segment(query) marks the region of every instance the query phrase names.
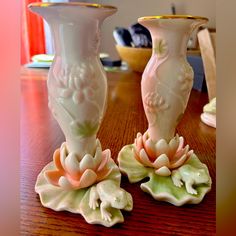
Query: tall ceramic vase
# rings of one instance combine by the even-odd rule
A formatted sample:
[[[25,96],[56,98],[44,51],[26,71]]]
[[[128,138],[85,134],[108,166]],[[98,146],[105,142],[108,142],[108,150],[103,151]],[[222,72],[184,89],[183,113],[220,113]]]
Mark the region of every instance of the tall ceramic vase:
[[[141,184],[141,188],[152,195],[156,200],[164,200],[178,206],[187,203],[199,203],[210,189],[211,185],[211,180],[206,165],[202,164],[188,145],[184,146],[184,138],[175,133],[176,127],[185,111],[193,83],[193,71],[186,59],[187,42],[188,42],[191,32],[198,27],[206,23],[208,20],[202,17],[185,16],[177,15],[167,16],[157,16],[143,17],[138,19],[139,23],[145,26],[150,32],[152,37],[153,47],[152,55],[146,67],[142,76],[141,87],[143,106],[148,122],[148,129],[144,134],[138,133],[133,145],[125,146],[121,151],[118,158],[120,169],[127,174],[131,182],[137,182],[148,176],[150,179],[148,182]]]
[[[55,56],[47,79],[49,107],[62,130],[65,135],[65,142],[55,151],[52,162],[47,165],[38,176],[35,188],[43,205],[57,211],[64,210],[82,214],[88,223],[102,224],[109,227],[124,220],[119,209],[132,210],[132,196],[120,187],[121,176],[118,168],[114,162],[108,149],[103,151],[100,143],[96,136],[106,109],[107,89],[107,79],[99,58],[100,27],[104,19],[117,11],[116,7],[96,4],[76,3],[34,3],[29,6],[30,10],[39,14],[46,20],[50,27],[54,42],[55,50]]]

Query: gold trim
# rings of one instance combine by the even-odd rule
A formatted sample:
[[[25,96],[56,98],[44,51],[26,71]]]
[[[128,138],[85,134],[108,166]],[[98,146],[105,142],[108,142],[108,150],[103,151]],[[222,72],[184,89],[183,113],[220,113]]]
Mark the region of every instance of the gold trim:
[[[77,6],[84,7],[95,8],[112,9],[117,10],[117,7],[109,5],[105,5],[92,3],[73,2],[56,3],[48,3],[42,2],[40,3],[32,3],[28,5],[29,8],[34,7],[44,7],[61,6]]]
[[[161,15],[157,16],[147,16],[138,18],[138,21],[147,20],[162,19],[186,19],[201,20],[208,21],[208,18],[199,16],[185,15]]]

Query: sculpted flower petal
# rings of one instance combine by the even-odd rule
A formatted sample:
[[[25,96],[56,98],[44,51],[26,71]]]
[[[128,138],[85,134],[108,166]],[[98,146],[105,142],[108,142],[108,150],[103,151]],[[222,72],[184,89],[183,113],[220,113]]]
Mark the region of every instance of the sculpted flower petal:
[[[65,170],[76,179],[77,178],[81,175],[78,176],[78,172],[80,171],[80,164],[78,160],[77,155],[75,153],[71,152],[71,154],[70,152],[65,160]]]
[[[164,153],[168,155],[168,152],[169,148],[167,143],[166,140],[162,139],[158,141],[155,146],[156,146],[156,155],[158,156]]]
[[[183,149],[184,142],[184,138],[183,137],[179,137],[179,146],[177,150],[177,152],[181,150],[182,149]]]
[[[164,176],[169,176],[172,169],[179,167],[185,163],[192,154],[193,150],[189,151],[189,145],[184,146],[184,141],[183,137],[179,137],[178,134],[167,143],[166,139],[162,139],[155,143],[149,137],[147,132],[142,136],[141,134],[137,135],[134,147],[134,151],[135,157],[143,166],[147,166],[156,169],[155,173]],[[142,146],[141,150],[138,149]],[[142,142],[140,141],[142,137]]]
[[[143,147],[142,134],[141,136],[137,135],[136,142],[136,146],[138,153]]]
[[[63,168],[62,164],[61,166],[60,155],[60,150],[58,149],[57,148],[53,155],[53,160],[55,165],[58,170],[64,171]]]
[[[195,152],[193,150],[189,150],[191,151],[188,151],[187,155],[190,156]]]
[[[175,154],[178,148],[179,144],[179,138],[178,133],[174,138],[170,140],[169,145],[169,155],[172,156]]]
[[[142,163],[146,166],[152,167],[152,164],[148,157],[148,156],[145,151],[146,150],[142,149],[139,154],[140,159]]]
[[[182,156],[182,157],[172,161],[171,160],[170,167],[171,168],[173,169],[179,167],[184,164],[184,163],[187,159],[189,156],[185,154]]]
[[[44,175],[48,182],[52,184],[53,185],[54,185],[58,186],[58,182],[60,178],[64,173],[63,171],[54,170],[52,171],[46,171],[44,174]]]
[[[100,164],[102,160],[102,150],[101,146],[97,146],[94,158],[94,168],[97,169]]]
[[[85,171],[81,177],[78,185],[73,185],[80,188],[84,188],[89,186],[95,183],[97,178],[97,174],[92,170],[90,169],[89,169],[85,170]]]
[[[169,160],[166,154],[161,154],[155,161],[153,164],[154,167],[158,169],[159,168],[165,166],[169,166],[170,162],[169,164]]]
[[[151,139],[148,139],[147,141],[143,143],[145,150],[147,154],[153,163],[154,160],[155,162],[155,160],[157,156],[155,152],[155,145]]]
[[[189,145],[186,145],[185,148],[178,151],[177,151],[175,155],[172,159],[180,159],[178,158],[182,157],[182,155],[187,154],[189,150]]]
[[[160,168],[155,171],[156,174],[162,176],[170,176],[171,175],[171,171],[169,170],[170,169],[165,166],[164,166]]]
[[[93,157],[89,154],[86,154],[82,159],[80,163],[80,171],[83,172],[88,169],[94,169],[95,166],[94,165]]]
[[[67,190],[71,190],[73,187],[70,183],[66,177],[62,176],[61,176],[58,182],[58,185],[64,189]]]
[[[61,145],[60,152],[60,161],[63,168],[64,170],[65,168],[65,161],[67,154],[66,143],[65,142]]]
[[[97,170],[97,171],[101,171],[106,165],[111,155],[111,153],[109,149],[107,149],[103,151],[102,154],[102,160]]]
[[[97,182],[98,182],[104,179],[108,176],[109,176],[109,175],[113,170],[113,168],[103,168],[102,170],[97,172]]]

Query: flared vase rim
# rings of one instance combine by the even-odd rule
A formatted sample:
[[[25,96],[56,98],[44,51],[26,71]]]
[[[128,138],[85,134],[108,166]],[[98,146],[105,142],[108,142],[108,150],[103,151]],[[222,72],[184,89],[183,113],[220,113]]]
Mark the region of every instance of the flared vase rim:
[[[145,16],[138,18],[138,21],[156,20],[161,19],[186,19],[195,20],[208,21],[209,19],[205,17],[200,16],[184,15],[157,15],[155,16]]]
[[[72,6],[76,7],[91,8],[100,9],[104,9],[117,10],[117,7],[110,5],[106,5],[94,3],[75,2],[42,2],[38,2],[36,3],[32,3],[28,5],[29,8],[34,7],[42,7],[40,8],[51,7],[61,6],[68,7]]]

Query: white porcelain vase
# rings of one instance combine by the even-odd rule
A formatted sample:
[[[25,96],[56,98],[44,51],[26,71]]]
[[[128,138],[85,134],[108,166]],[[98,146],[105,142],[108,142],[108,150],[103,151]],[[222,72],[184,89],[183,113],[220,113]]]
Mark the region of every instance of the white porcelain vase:
[[[193,71],[186,59],[187,44],[192,31],[201,25],[207,22],[207,18],[184,15],[166,15],[164,16],[151,16],[138,18],[138,22],[146,27],[151,32],[153,46],[152,55],[146,67],[142,76],[141,87],[142,98],[144,110],[148,121],[148,129],[144,134],[138,133],[136,138],[133,144],[124,146],[119,153],[118,160],[120,170],[127,175],[131,183],[138,182],[149,176],[149,181],[141,184],[141,189],[146,192],[150,193],[154,199],[169,202],[177,206],[190,203],[195,204],[200,203],[205,195],[211,188],[211,178],[207,166],[200,161],[189,145],[184,143],[184,138],[175,133],[175,129],[182,117],[186,108],[193,82]]]
[[[180,16],[182,15],[166,15],[164,16],[156,16],[142,17],[138,19],[138,22],[147,28],[151,33],[153,45],[153,53],[143,73],[141,87],[143,104],[146,116],[148,120],[148,134],[154,142],[164,139],[169,142],[175,136],[175,129],[185,111],[193,83],[193,71],[186,58],[187,44],[193,30],[207,22],[207,18],[201,17],[195,17],[186,15]]]
[[[99,57],[100,31],[100,27],[104,19],[118,11],[115,7],[96,4],[74,3],[46,3],[44,4],[35,4],[29,7],[32,11],[37,13],[43,17],[49,25],[52,33],[55,50],[55,57],[49,72],[47,84],[48,86],[48,92],[49,106],[54,116],[65,135],[67,148],[69,152],[74,152],[81,158],[86,154],[94,155],[96,147],[96,135],[102,120],[106,108],[107,88],[107,79]]]
[[[77,3],[34,3],[29,6],[31,10],[42,16],[49,24],[54,41],[55,51],[56,52],[53,63],[50,69],[47,82],[48,90],[49,107],[65,135],[66,141],[54,152],[53,161],[46,165],[37,177],[35,191],[39,194],[42,205],[57,211],[65,210],[82,215],[89,224],[101,224],[108,227],[124,221],[121,210],[131,211],[133,206],[132,196],[120,187],[121,174],[117,166],[111,157],[110,149],[102,150],[100,142],[96,136],[106,109],[107,89],[107,79],[99,57],[100,29],[103,20],[117,11],[116,7],[105,5],[75,2]]]

